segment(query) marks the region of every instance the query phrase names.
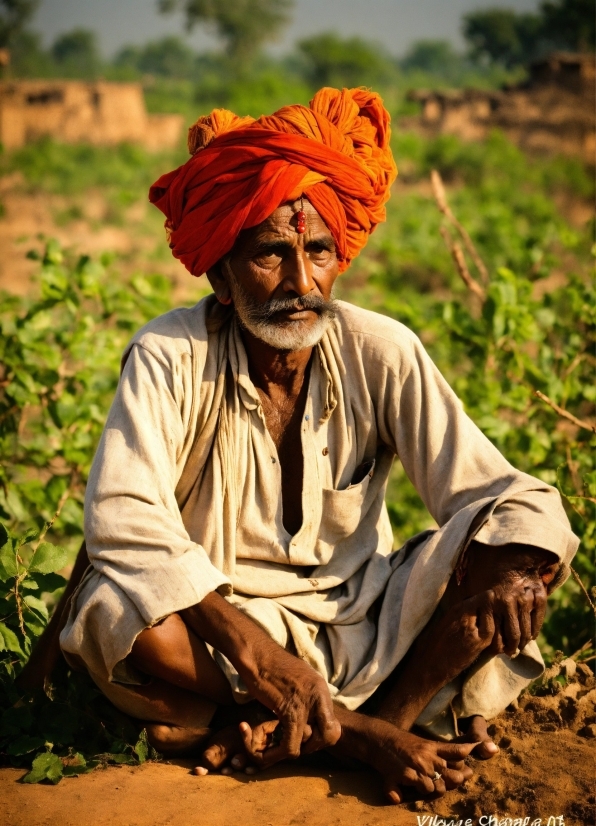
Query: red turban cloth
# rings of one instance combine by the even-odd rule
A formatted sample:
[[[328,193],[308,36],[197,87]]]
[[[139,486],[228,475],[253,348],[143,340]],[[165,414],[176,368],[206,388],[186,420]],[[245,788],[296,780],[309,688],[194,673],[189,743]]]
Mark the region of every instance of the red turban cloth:
[[[305,195],[327,225],[334,239],[341,272],[364,246],[376,225],[386,218],[385,204],[397,172],[390,148],[390,118],[378,94],[364,89],[338,90],[325,87],[317,93],[308,108],[300,105],[286,106],[270,116],[241,118],[226,110],[215,110],[208,116],[202,117],[189,129],[189,147],[192,157],[176,170],[162,176],[150,189],[149,198],[166,216],[166,226],[173,255],[182,261],[191,274],[198,276],[206,272],[231,250],[240,232],[264,221],[282,204]]]

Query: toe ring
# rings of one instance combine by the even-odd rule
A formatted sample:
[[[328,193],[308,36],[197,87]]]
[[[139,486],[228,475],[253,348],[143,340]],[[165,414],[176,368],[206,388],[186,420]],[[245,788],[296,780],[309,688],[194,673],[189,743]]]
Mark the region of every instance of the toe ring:
[[[439,772],[435,771],[433,776],[432,779],[432,780],[436,782],[442,778],[442,776]]]

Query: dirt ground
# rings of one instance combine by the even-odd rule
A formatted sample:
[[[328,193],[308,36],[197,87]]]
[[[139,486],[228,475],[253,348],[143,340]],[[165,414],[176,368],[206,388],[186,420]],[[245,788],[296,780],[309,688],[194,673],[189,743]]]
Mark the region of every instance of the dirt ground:
[[[22,769],[0,769],[0,823],[4,826],[157,826],[290,826],[295,823],[310,826],[444,826],[442,820],[471,821],[466,826],[525,826],[553,826],[592,826],[596,821],[594,790],[596,729],[596,688],[587,666],[581,666],[577,676],[555,695],[523,697],[517,710],[511,708],[492,724],[491,732],[501,752],[489,762],[469,760],[475,774],[464,789],[451,791],[438,800],[412,800],[397,806],[386,806],[379,779],[373,772],[342,769],[326,764],[305,766],[286,764],[256,776],[244,775],[194,777],[192,760],[145,764],[140,767],[112,767],[77,778],[65,778],[57,786],[20,784]]]

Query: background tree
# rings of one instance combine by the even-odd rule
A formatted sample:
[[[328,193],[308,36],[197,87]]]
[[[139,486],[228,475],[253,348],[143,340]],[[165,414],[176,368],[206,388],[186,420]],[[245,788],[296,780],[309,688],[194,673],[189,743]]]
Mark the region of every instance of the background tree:
[[[37,8],[40,0],[0,0],[0,48],[7,48],[11,47],[14,41],[23,30]]]
[[[381,48],[358,37],[343,39],[334,33],[330,32],[318,36],[303,40],[298,45],[299,54],[303,62],[303,71],[308,81],[317,88],[324,86],[347,87],[366,85],[374,85],[389,80],[395,72],[395,68],[390,58],[386,56]]]
[[[51,48],[51,54],[59,69],[64,75],[87,78],[95,76],[99,70],[100,59],[95,32],[83,29],[75,29],[59,36],[54,42]]]
[[[150,42],[141,47],[132,45],[124,47],[116,56],[113,64],[118,67],[127,67],[144,74],[173,78],[191,78],[196,64],[196,56],[194,52],[186,43],[176,36],[168,36],[159,40]]]
[[[289,16],[294,4],[294,0],[158,0],[159,10],[164,13],[182,10],[186,19],[186,26],[189,31],[197,24],[204,24],[211,29],[223,40],[227,54],[236,70],[241,70],[247,67],[265,43],[275,37],[283,26],[289,21]]]
[[[542,18],[542,31],[544,38],[553,43],[556,47],[573,51],[587,51],[595,49],[596,35],[596,20],[595,9],[593,0],[562,0],[557,1],[547,0],[541,4],[540,10]]]
[[[457,82],[466,67],[466,61],[456,52],[450,42],[442,40],[421,40],[412,44],[405,55],[400,61],[401,68],[407,72],[422,72],[436,76],[450,82]]]
[[[463,16],[463,33],[470,46],[470,56],[472,60],[481,63],[498,63],[508,68],[525,63],[535,55],[541,32],[541,20],[538,15],[528,14],[520,15],[511,10],[503,9],[489,9],[472,12]]]
[[[471,60],[481,63],[500,64],[508,68],[524,65],[556,49],[575,51],[594,50],[596,39],[596,20],[593,0],[544,0],[540,5],[537,14],[519,14],[509,9],[488,9],[469,13],[463,17],[463,34],[469,44]]]

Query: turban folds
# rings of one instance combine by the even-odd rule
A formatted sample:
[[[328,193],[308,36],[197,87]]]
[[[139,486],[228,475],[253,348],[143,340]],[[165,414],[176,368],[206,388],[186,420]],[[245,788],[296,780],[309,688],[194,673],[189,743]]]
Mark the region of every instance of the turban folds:
[[[315,95],[308,108],[300,105],[287,106],[273,114],[255,120],[220,109],[200,118],[189,130],[189,149],[193,156],[177,169],[164,175],[150,188],[149,199],[164,213],[172,252],[194,276],[203,274],[231,250],[240,232],[261,223],[283,203],[305,195],[324,220],[334,239],[341,272],[362,249],[376,225],[386,219],[385,205],[397,172],[389,144],[389,116],[378,94],[364,89],[337,89],[324,88]]]

